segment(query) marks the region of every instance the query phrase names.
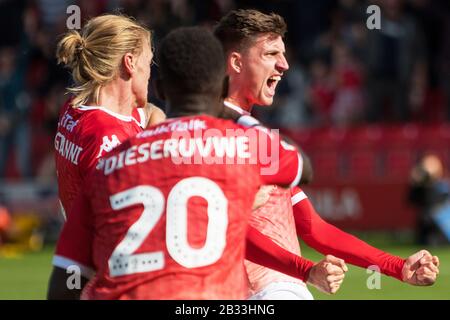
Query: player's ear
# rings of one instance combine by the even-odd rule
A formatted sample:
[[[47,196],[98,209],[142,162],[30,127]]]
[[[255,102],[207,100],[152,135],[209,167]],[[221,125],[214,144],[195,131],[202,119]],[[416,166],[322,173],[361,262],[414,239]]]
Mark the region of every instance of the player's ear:
[[[126,53],[123,57],[123,61],[124,71],[129,75],[133,74],[135,71],[135,57],[130,53]]]
[[[165,96],[163,88],[162,80],[159,76],[155,81],[155,89],[156,97],[160,100],[165,101]]]
[[[226,76],[225,77],[223,81],[222,88],[222,94],[221,98],[224,99],[228,96],[229,84],[229,77],[228,75]]]
[[[240,73],[242,68],[242,58],[240,53],[236,52],[232,52],[229,56],[228,61],[228,66],[231,70],[228,71],[232,71],[236,73]]]

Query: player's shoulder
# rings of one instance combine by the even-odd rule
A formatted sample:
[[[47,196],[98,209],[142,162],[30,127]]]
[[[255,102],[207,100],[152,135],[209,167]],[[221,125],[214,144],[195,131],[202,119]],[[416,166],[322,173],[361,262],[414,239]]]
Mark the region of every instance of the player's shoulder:
[[[295,195],[303,192],[303,191],[300,187],[296,186],[294,188],[293,186],[290,190],[291,192],[291,196],[295,196]]]
[[[218,128],[231,129],[241,128],[244,127],[231,119],[227,119],[216,117],[206,116],[208,117],[204,117],[208,126],[209,127],[213,128],[214,127]]]
[[[91,123],[91,126],[94,127],[94,124],[100,124],[101,121],[98,121],[100,115],[98,111],[94,109],[87,109],[77,106],[73,106],[68,100],[64,105],[61,111],[59,120],[58,127],[64,127],[68,124],[72,122],[76,122],[76,126],[78,130],[85,128],[89,128],[89,125],[84,125]]]
[[[92,142],[92,139],[98,135],[104,129],[102,124],[108,122],[97,118],[95,110],[90,110],[86,111],[77,106],[73,106],[70,98],[62,107],[58,123],[58,135],[64,135],[64,137],[69,139],[77,144],[83,144],[83,141],[88,140],[88,143]]]
[[[59,120],[58,127],[62,126],[66,127],[65,126],[70,123],[73,123],[74,121],[79,122],[79,121],[83,114],[79,112],[77,108],[72,105],[72,98],[69,98],[69,99],[65,101],[59,113]]]
[[[246,128],[254,127],[257,128],[264,128],[264,127],[259,120],[254,117],[250,115],[242,115],[236,120],[236,124],[237,124]]]
[[[82,129],[84,134],[95,137],[102,137],[106,135],[120,135],[122,131],[124,131],[128,124],[134,121],[132,116],[124,116],[110,111],[104,108],[100,107],[95,107],[79,106],[76,111],[80,114],[79,116]]]
[[[66,113],[70,112],[73,109],[72,104],[72,100],[73,100],[70,96],[64,103],[61,108],[59,112],[59,116],[61,117]]]
[[[119,115],[115,117],[114,118],[113,113],[102,107],[91,106],[87,106],[81,105],[76,108],[77,111],[84,120],[86,122],[96,122],[100,126],[107,126],[111,124],[111,121],[107,121],[116,118],[120,120],[120,115]],[[126,118],[125,115],[124,118]]]
[[[255,127],[258,127],[258,129],[264,128],[258,120],[250,115],[246,115],[242,116],[237,119],[228,119],[203,115],[198,117],[205,121],[206,128],[229,129],[247,129]]]
[[[162,123],[156,126],[163,125],[169,125],[172,129],[177,131],[181,130],[182,131],[186,130],[191,131],[213,129],[224,129],[239,128],[240,126],[233,121],[229,119],[225,119],[205,114],[198,114],[200,115],[189,116],[177,118],[169,119]]]
[[[257,119],[250,115],[243,115],[236,120],[236,124],[245,130],[246,134],[254,137],[255,135],[259,137],[259,139],[268,139],[273,140],[279,137],[279,130],[275,130],[268,127],[264,125]],[[281,138],[279,143],[284,143]]]
[[[308,198],[308,197],[305,193],[300,187],[296,186],[290,189],[291,193],[291,202],[293,206],[294,206],[303,200]]]
[[[242,115],[236,120],[236,124],[243,128],[250,129],[250,128],[269,135],[272,135],[272,130],[269,128],[263,125],[259,120],[254,117],[250,115]]]

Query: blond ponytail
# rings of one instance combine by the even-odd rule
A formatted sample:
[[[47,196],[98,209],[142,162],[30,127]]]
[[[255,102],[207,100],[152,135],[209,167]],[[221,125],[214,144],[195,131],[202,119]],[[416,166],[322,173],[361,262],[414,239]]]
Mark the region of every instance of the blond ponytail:
[[[98,103],[100,91],[103,86],[115,78],[119,70],[123,56],[129,52],[138,55],[142,52],[144,45],[150,45],[151,35],[149,30],[132,19],[128,17],[120,15],[103,15],[89,20],[80,33],[74,30],[67,32],[60,41],[57,46],[56,55],[58,63],[63,64],[71,70],[74,83],[74,86],[67,90],[75,95],[75,97],[72,102],[73,106],[78,106],[82,104],[86,104],[89,100]]]

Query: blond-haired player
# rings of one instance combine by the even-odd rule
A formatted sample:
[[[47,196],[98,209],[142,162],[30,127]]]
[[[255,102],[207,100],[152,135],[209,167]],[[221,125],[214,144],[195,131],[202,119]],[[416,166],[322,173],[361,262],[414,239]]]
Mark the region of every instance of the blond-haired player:
[[[165,117],[163,112],[155,106],[147,104],[148,82],[150,78],[150,68],[153,57],[151,46],[151,33],[147,28],[128,17],[120,15],[104,15],[90,19],[80,31],[72,30],[66,33],[58,44],[56,54],[58,62],[69,68],[72,74],[74,85],[67,90],[73,95],[62,109],[55,139],[56,163],[60,201],[65,212],[69,211],[83,181],[96,164],[99,158],[126,139],[142,131],[147,125],[161,122]]]

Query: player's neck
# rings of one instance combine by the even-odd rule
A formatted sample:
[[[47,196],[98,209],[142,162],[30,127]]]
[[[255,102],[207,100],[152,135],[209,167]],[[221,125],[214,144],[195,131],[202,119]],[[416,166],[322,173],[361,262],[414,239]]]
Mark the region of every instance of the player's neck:
[[[131,116],[133,108],[135,104],[135,100],[129,90],[128,90],[119,84],[113,82],[101,88],[99,95],[98,105],[108,109],[109,110],[116,113],[127,116]]]
[[[170,118],[186,116],[192,116],[201,114],[205,114],[217,117],[222,109],[223,108],[223,104],[221,100],[203,96],[192,95],[190,96],[185,96],[177,98],[173,98],[167,101],[166,102],[166,107],[168,111],[167,115],[169,119]]]
[[[249,100],[242,96],[236,91],[232,92],[230,89],[228,97],[225,100],[233,105],[238,107],[250,113],[252,109],[253,105],[249,102]]]

